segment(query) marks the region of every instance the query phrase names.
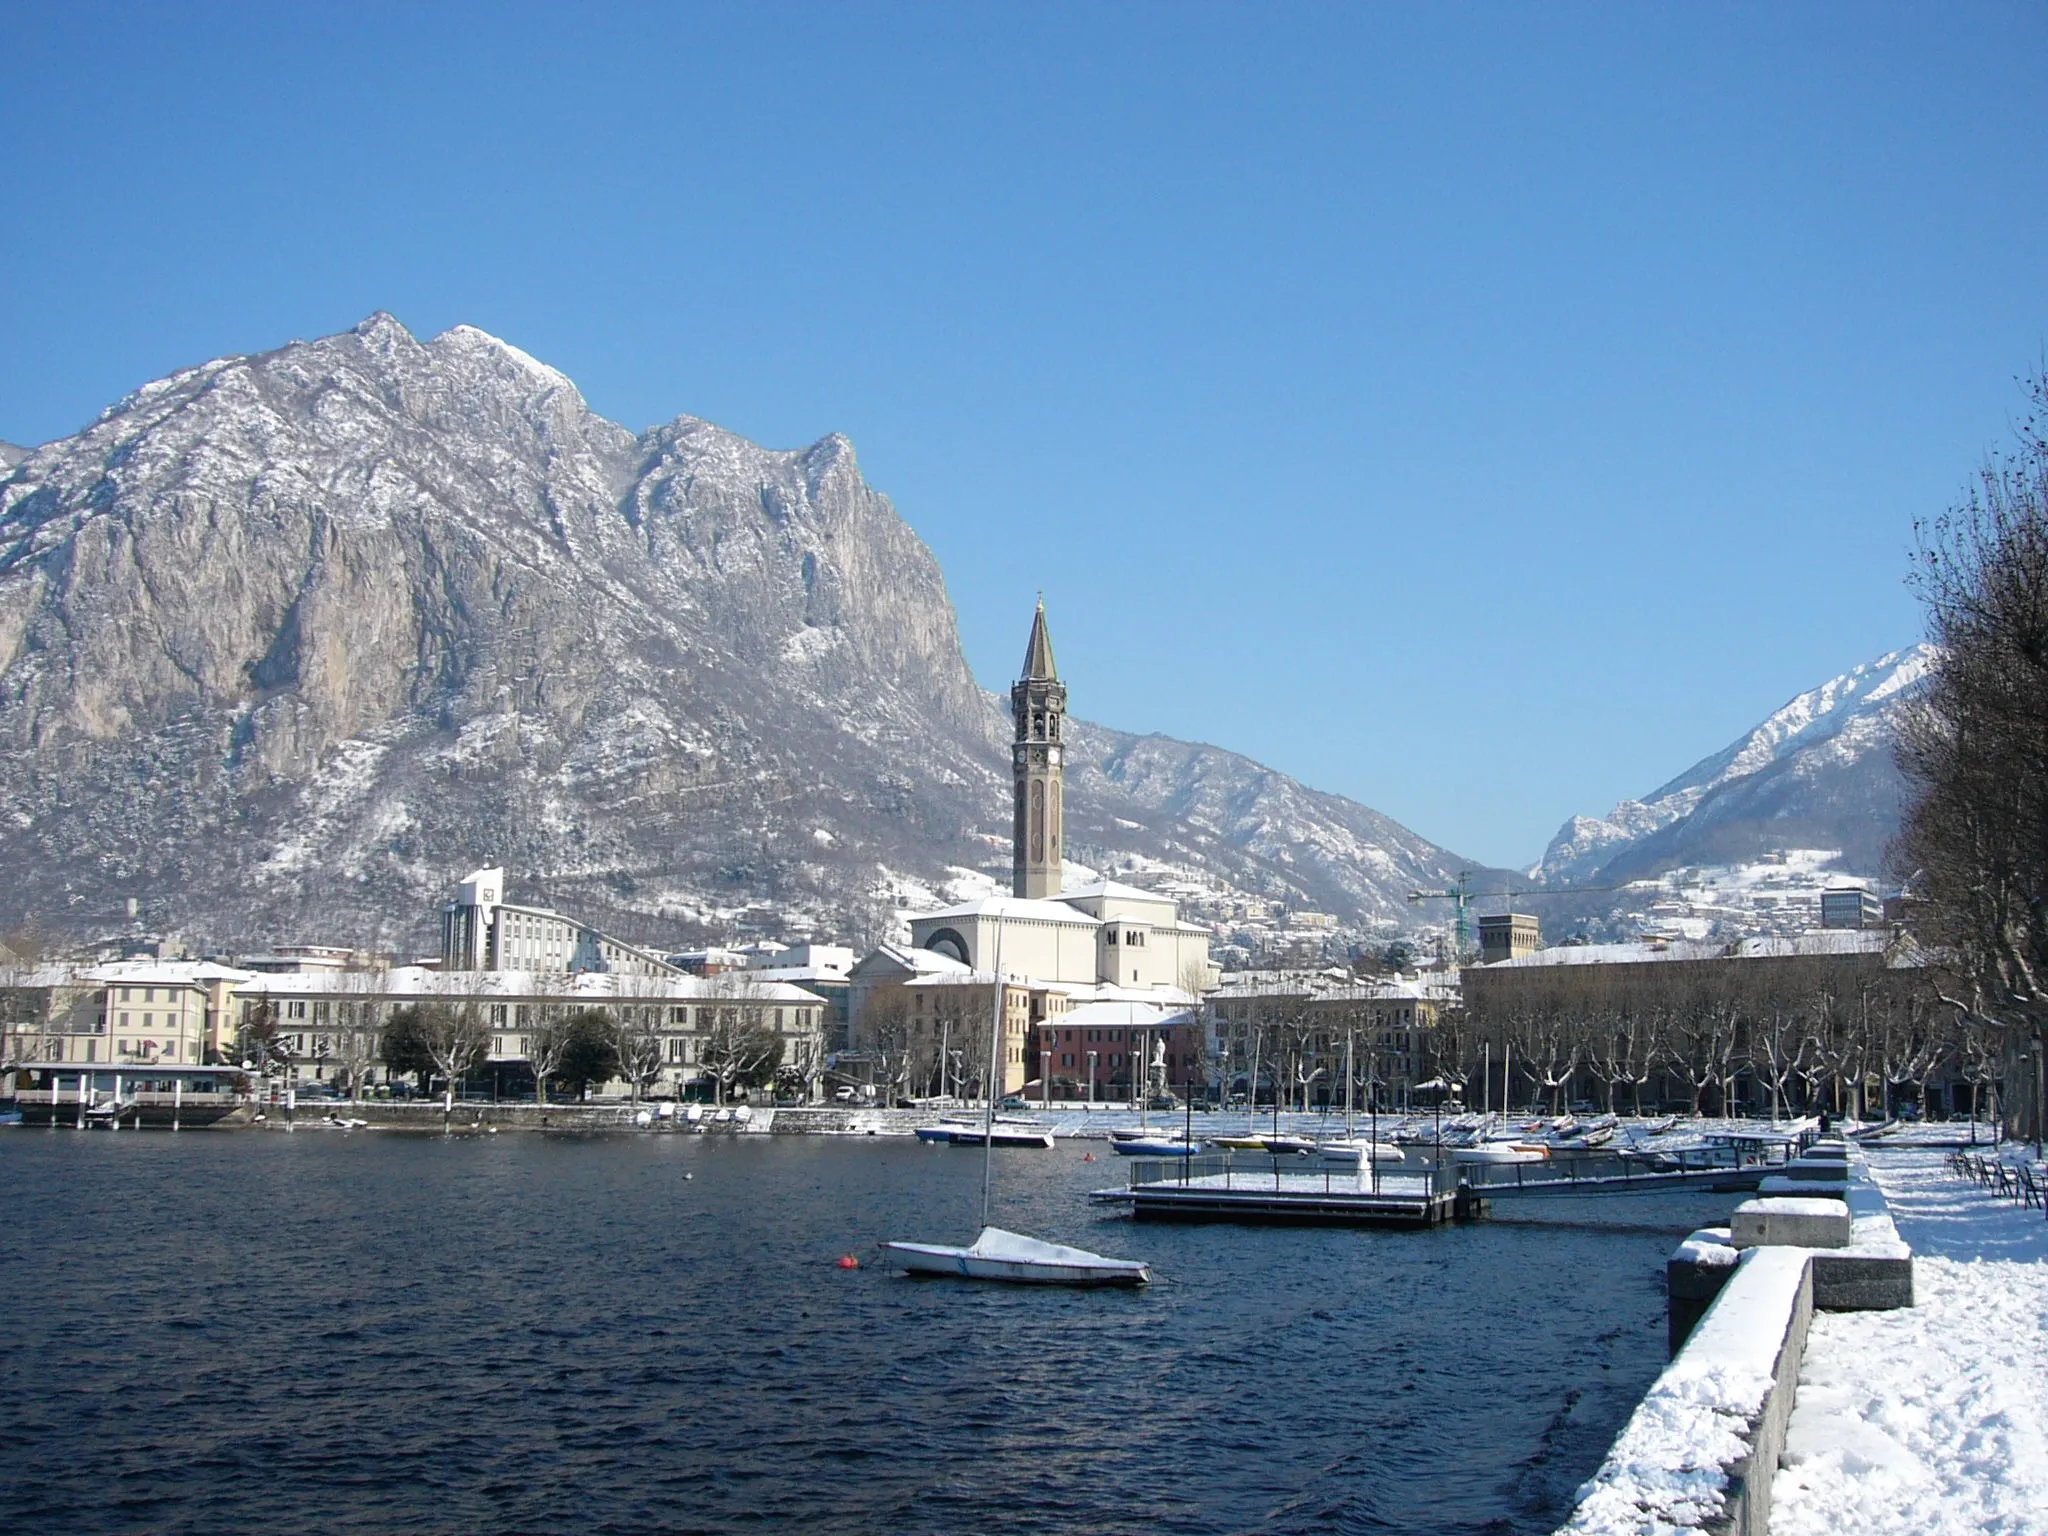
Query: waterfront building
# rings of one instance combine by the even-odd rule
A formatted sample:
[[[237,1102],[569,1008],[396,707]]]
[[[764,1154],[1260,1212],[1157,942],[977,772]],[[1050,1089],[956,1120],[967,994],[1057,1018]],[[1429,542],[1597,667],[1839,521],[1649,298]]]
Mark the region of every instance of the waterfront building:
[[[644,976],[623,972],[448,971],[414,966],[367,972],[250,975],[234,992],[238,1019],[246,1022],[259,1007],[271,1009],[283,1070],[289,1081],[299,1085],[389,1081],[378,1055],[378,1039],[396,1009],[432,1004],[470,1012],[488,1038],[478,1074],[507,1091],[532,1090],[532,1038],[544,1026],[593,1009],[627,1035],[642,1035],[657,1043],[662,1064],[651,1093],[678,1097],[699,1089],[721,1068],[721,1056],[750,1031],[770,1031],[780,1043],[783,1072],[805,1097],[814,1096],[823,1067],[826,1001],[809,989],[741,974],[720,977]]]
[[[682,968],[663,956],[547,908],[508,902],[504,868],[478,869],[461,882],[442,914],[441,968],[451,971],[485,971],[504,970],[558,972],[594,971],[654,977],[679,974]]]
[[[1352,1102],[1362,1107],[1376,1100],[1383,1106],[1407,1107],[1429,1085],[1440,1079],[1443,1021],[1459,1005],[1456,987],[1438,978],[1359,978],[1335,967],[1324,970],[1269,970],[1226,973],[1207,1001],[1208,1050],[1229,1095],[1313,1105],[1342,1105],[1347,1058],[1352,1076]]]
[[[237,965],[243,969],[260,972],[329,971],[367,968],[378,963],[390,964],[394,957],[373,955],[366,951],[348,946],[301,944],[280,944],[263,953],[237,957]]]
[[[1122,1100],[1163,1091],[1190,1099],[1204,1096],[1210,1086],[1205,1028],[1198,1005],[1172,1007],[1153,1000],[1094,1000],[1046,1017],[1036,1032],[1038,1077],[1033,1088],[1040,1097],[1055,1100],[1107,1099]]]
[[[74,1066],[191,1066],[231,1060],[236,1026],[230,1001],[233,988],[254,978],[255,973],[210,962],[142,959],[82,967],[51,965],[12,974],[0,983],[7,1015],[7,1050],[9,1063]]]
[[[824,1033],[827,1055],[847,1049],[851,990],[850,973],[857,957],[850,947],[805,942],[798,945],[763,947],[744,969],[753,980],[791,984],[816,994],[825,1001]]]
[[[1730,943],[1651,938],[1629,943],[1557,946],[1510,960],[1464,968],[1462,978],[1472,1042],[1491,1042],[1494,1071],[1511,1050],[1521,1072],[1511,1085],[1517,1104],[1540,1088],[1550,1101],[1605,1100],[1610,1085],[1624,1082],[1629,1102],[1714,1113],[1765,1112],[1814,1101],[1824,1082],[1833,1109],[1886,1100],[1881,1068],[1885,1036],[1895,1036],[1894,1050],[1925,1065],[1909,1084],[1929,1114],[1969,1108],[1958,1062],[1904,1037],[1933,1038],[1922,1026],[1933,1012],[1911,938],[1881,930],[1847,928],[1755,936]]]

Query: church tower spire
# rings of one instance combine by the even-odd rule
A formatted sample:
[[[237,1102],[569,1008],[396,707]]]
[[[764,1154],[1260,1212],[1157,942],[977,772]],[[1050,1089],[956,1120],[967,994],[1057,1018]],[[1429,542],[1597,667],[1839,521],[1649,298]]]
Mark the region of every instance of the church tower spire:
[[[1034,618],[1021,678],[1012,687],[1014,820],[1013,825],[1013,893],[1018,897],[1040,898],[1056,896],[1060,890],[1063,855],[1063,721],[1067,690],[1057,677],[1042,596]]]

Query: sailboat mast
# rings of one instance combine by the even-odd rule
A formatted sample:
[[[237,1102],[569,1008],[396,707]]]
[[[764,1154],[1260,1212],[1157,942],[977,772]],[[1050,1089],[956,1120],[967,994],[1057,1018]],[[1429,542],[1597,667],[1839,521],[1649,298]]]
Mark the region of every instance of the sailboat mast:
[[[999,1055],[1004,1025],[1004,986],[1001,965],[1002,941],[1002,917],[997,912],[993,962],[994,988],[992,1011],[991,1043],[985,1082],[984,1167],[981,1227],[988,1227],[991,1207],[993,1135]]]
[[[1347,1023],[1345,1062],[1345,1093],[1346,1139],[1355,1138],[1355,1119],[1353,1097],[1354,1071],[1354,1028]]]

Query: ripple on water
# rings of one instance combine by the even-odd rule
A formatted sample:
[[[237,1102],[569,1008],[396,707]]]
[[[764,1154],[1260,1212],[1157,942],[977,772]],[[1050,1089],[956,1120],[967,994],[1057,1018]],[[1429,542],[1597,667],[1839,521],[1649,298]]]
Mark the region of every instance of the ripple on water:
[[[1631,1203],[1628,1231],[1506,1223],[1420,1234],[1141,1227],[1099,1218],[1080,1197],[1102,1174],[1065,1152],[1000,1155],[1001,1219],[1049,1237],[1149,1258],[1162,1282],[1141,1293],[1050,1293],[910,1282],[875,1266],[840,1272],[833,1260],[887,1238],[969,1236],[978,1216],[980,1159],[873,1140],[654,1138],[597,1140],[0,1134],[15,1206],[0,1253],[12,1334],[0,1363],[0,1437],[14,1528],[101,1531],[781,1530],[926,1533],[1547,1532],[1662,1361],[1661,1263],[1672,1239],[1718,1208]]]

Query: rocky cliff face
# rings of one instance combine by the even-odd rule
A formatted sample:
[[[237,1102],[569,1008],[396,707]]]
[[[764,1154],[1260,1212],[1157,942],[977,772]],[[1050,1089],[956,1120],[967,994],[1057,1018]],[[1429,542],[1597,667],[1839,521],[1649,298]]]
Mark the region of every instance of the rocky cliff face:
[[[1868,876],[1878,873],[1885,844],[1898,826],[1905,790],[1892,758],[1896,712],[1919,688],[1937,654],[1923,644],[1877,658],[1794,698],[1749,732],[1641,800],[1624,801],[1605,818],[1574,817],[1555,837],[1535,873],[1561,884],[1607,883],[1651,875],[1680,865],[1741,863],[1778,848],[1840,849],[1842,867]]]
[[[772,452],[687,416],[639,436],[590,412],[570,380],[499,340],[464,326],[423,343],[380,314],[345,334],[192,369],[137,390],[81,433],[0,468],[0,844],[17,876],[0,896],[0,921],[80,934],[120,927],[132,897],[148,924],[219,944],[302,937],[414,947],[429,941],[434,904],[466,868],[502,861],[541,896],[659,943],[723,932],[749,903],[841,933],[894,885],[930,889],[1007,859],[1007,721],[966,667],[940,570],[836,435],[797,452]],[[1156,849],[1224,879],[1368,917],[1458,862],[1359,805],[1315,793],[1225,752],[1083,726],[1071,806],[1077,834],[1101,850]]]

